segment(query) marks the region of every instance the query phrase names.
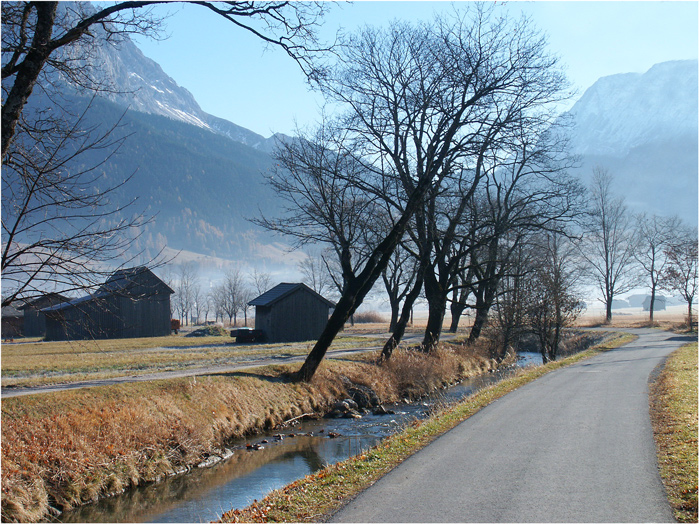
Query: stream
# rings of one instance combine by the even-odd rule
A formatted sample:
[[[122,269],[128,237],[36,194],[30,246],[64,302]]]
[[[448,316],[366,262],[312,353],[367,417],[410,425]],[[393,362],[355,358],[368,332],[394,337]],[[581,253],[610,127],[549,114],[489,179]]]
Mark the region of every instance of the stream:
[[[168,478],[164,481],[130,489],[124,493],[60,514],[58,522],[208,522],[217,520],[221,514],[232,509],[243,508],[273,491],[322,468],[361,453],[416,419],[426,418],[435,404],[455,402],[501,379],[509,373],[505,370],[472,378],[412,403],[384,404],[385,409],[394,413],[386,415],[365,414],[361,419],[323,419],[302,421],[290,427],[231,442],[228,447],[234,452],[231,457],[207,468],[193,468],[190,472]],[[537,353],[521,353],[518,366],[541,364],[541,356]],[[257,444],[261,449],[247,450],[246,444]]]

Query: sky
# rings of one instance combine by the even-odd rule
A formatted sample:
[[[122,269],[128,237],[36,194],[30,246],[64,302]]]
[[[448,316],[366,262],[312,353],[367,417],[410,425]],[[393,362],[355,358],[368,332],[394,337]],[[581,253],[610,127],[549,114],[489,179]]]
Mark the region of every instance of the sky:
[[[191,92],[204,111],[231,121],[267,137],[276,132],[293,134],[296,127],[312,126],[317,120],[323,102],[320,94],[311,91],[298,65],[282,51],[265,46],[260,40],[201,7],[172,5],[157,8],[169,13],[165,32],[169,37],[159,42],[138,37],[136,43],[145,55],[156,61],[178,84]],[[570,80],[580,94],[602,76],[630,72],[643,73],[656,63],[671,60],[696,59],[698,55],[699,1],[654,2],[647,1],[581,1],[575,2],[553,1],[496,2],[497,8],[507,10],[516,18],[522,12],[530,16],[533,22],[548,38],[550,51],[559,57]],[[364,25],[382,26],[395,19],[414,21],[431,18],[435,12],[465,7],[470,2],[422,1],[357,1],[351,4],[340,2],[332,6],[322,25],[321,35],[330,41],[340,28],[347,34]]]

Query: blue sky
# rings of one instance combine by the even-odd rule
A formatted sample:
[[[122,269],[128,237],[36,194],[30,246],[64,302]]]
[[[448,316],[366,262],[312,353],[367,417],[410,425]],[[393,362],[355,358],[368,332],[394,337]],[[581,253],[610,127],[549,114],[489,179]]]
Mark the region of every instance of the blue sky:
[[[138,39],[137,44],[146,55],[159,63],[167,74],[193,94],[204,110],[266,136],[276,132],[292,134],[297,123],[301,126],[312,125],[318,116],[322,98],[310,91],[298,66],[281,51],[265,47],[259,40],[199,7],[172,5],[157,8],[171,13],[166,31],[170,38],[160,41]],[[632,1],[528,2],[496,3],[516,16],[521,12],[530,15],[535,25],[549,36],[550,51],[559,56],[571,81],[581,93],[600,77],[618,73],[644,72],[656,63],[672,60],[697,58],[699,17],[698,2],[636,2]],[[434,12],[467,6],[468,2],[414,1],[360,1],[350,4],[334,5],[324,21],[322,31],[329,39],[341,26],[346,33],[365,24],[380,26],[394,19],[417,20],[431,18]]]

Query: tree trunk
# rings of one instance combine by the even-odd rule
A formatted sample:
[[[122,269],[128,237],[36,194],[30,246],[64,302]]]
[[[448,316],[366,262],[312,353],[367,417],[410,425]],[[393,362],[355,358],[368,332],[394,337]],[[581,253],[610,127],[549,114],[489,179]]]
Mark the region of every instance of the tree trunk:
[[[329,347],[337,334],[341,330],[356,308],[362,302],[358,298],[356,291],[351,293],[346,290],[338,302],[325,328],[311,351],[307,357],[303,365],[295,375],[295,380],[304,381],[310,381],[325,355]]]
[[[445,290],[445,286],[436,278],[433,267],[428,267],[425,272],[424,277],[424,286],[425,296],[428,302],[428,317],[427,324],[422,344],[425,351],[430,352],[434,350],[440,339],[446,308],[447,294]]]
[[[391,314],[389,326],[389,330],[392,334],[396,329],[399,317],[400,309],[400,303],[391,297],[389,299],[391,310]]]
[[[379,362],[387,361],[391,356],[394,349],[398,346],[404,335],[407,325],[412,319],[412,308],[419,295],[422,288],[423,280],[422,272],[418,272],[415,283],[410,291],[407,295],[401,311],[401,314],[391,335],[383,347]]]
[[[26,56],[23,60],[11,89],[3,103],[2,110],[1,138],[2,142],[2,157],[4,161],[15,132],[16,127],[23,109],[34,88],[38,77],[51,52],[49,45],[51,39],[57,6],[57,2],[36,2],[34,6],[36,10],[36,22],[35,31],[31,46]]]
[[[480,337],[483,328],[487,320],[488,314],[488,309],[485,304],[485,303],[481,297],[477,297],[475,309],[476,311],[473,324],[469,334],[468,342],[472,343]]]
[[[451,322],[449,330],[452,333],[456,333],[458,329],[460,318],[466,308],[466,304],[459,302],[452,302],[451,309]]]
[[[654,319],[654,309],[656,293],[656,289],[654,285],[651,289],[651,294],[649,308],[649,321],[652,323]]]
[[[612,319],[612,303],[613,299],[610,295],[610,297],[606,304],[606,323],[611,323]]]
[[[500,279],[494,276],[490,280],[485,282],[478,287],[482,289],[477,290],[476,297],[476,313],[472,327],[469,336],[468,342],[472,343],[479,338],[488,318],[489,311],[495,297],[497,288]]]
[[[692,300],[688,301],[688,317],[689,329],[691,332],[693,325],[693,319]]]

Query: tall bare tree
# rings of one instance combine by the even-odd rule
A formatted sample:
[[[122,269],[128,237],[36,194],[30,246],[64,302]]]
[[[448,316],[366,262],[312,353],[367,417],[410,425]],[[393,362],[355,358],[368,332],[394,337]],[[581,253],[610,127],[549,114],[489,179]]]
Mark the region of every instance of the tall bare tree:
[[[252,285],[259,296],[269,290],[272,286],[272,277],[269,272],[261,271],[256,268],[254,268],[251,275]]]
[[[317,253],[306,253],[307,256],[298,264],[298,268],[302,275],[302,281],[319,294],[323,295],[333,288],[334,283],[322,254]]]
[[[180,265],[179,269],[176,274],[175,280],[173,302],[175,310],[179,313],[180,317],[185,325],[189,325],[195,306],[196,298],[199,288],[199,284],[198,271],[196,265],[192,262],[187,262]]]
[[[634,258],[636,243],[631,220],[623,198],[614,196],[611,188],[612,176],[606,169],[594,167],[592,185],[590,189],[591,205],[588,225],[580,251],[587,264],[588,277],[594,283],[601,294],[606,311],[605,318],[608,323],[612,320],[612,305],[615,297],[634,288],[639,281]]]
[[[668,259],[667,255],[668,249],[676,238],[677,232],[681,230],[681,220],[677,217],[662,217],[655,215],[649,217],[645,214],[640,214],[636,220],[636,248],[634,252],[634,256],[650,288],[649,321],[653,323],[656,297]]]
[[[352,259],[354,245],[343,246],[338,253],[343,273],[343,291],[332,316],[298,374],[301,380],[310,380],[335,336],[373,287],[429,191],[438,191],[445,178],[456,172],[469,169],[476,139],[480,137],[484,122],[492,120],[493,106],[513,96],[528,97],[533,75],[541,80],[555,76],[555,61],[545,53],[545,41],[536,35],[504,17],[495,16],[493,8],[478,5],[467,12],[415,25],[394,22],[387,30],[365,28],[349,39],[342,48],[340,64],[322,80],[321,87],[330,100],[348,109],[333,126],[339,129],[332,148],[323,148],[323,163],[284,164],[291,176],[302,171],[307,176],[333,172],[334,177],[323,184],[333,199],[346,201],[345,196],[362,206],[375,205],[392,218],[390,227],[382,232],[365,228],[373,237],[361,249],[361,264]],[[297,188],[298,181],[293,181],[291,200],[300,198],[301,219],[306,220],[310,202]],[[334,213],[325,234],[326,239],[340,229]],[[341,169],[328,170],[326,165],[337,166],[337,158],[345,162]],[[312,205],[328,206],[326,200],[314,198]],[[343,245],[337,238],[330,238],[333,246]],[[316,234],[315,223],[304,223]],[[310,188],[315,196],[319,194],[315,186]],[[291,225],[287,216],[285,226]]]
[[[548,232],[538,235],[535,245],[534,269],[527,275],[525,293],[525,315],[531,329],[539,340],[541,354],[544,363],[557,359],[563,329],[574,322],[584,308],[578,287],[581,280],[580,265],[577,260],[577,249],[568,238],[560,234]]]
[[[162,1],[130,1],[101,6],[91,2],[24,2],[8,1],[2,3],[2,188],[3,197],[2,248],[3,285],[13,291],[4,295],[3,306],[19,296],[44,291],[48,282],[63,290],[88,288],[98,283],[128,250],[144,220],[109,202],[109,197],[127,181],[95,191],[93,187],[100,177],[96,169],[111,156],[126,137],[118,132],[118,123],[101,128],[84,125],[86,109],[73,106],[63,95],[67,85],[80,91],[97,92],[115,90],[114,86],[106,83],[91,55],[100,45],[114,44],[134,33],[157,36],[163,19],[152,9]],[[328,47],[318,43],[317,28],[328,5],[321,2],[189,2],[228,20],[233,27],[251,32],[267,44],[280,47],[297,62],[310,79],[319,77],[322,67],[316,57]],[[86,166],[82,156],[89,151],[98,151],[104,159]],[[47,100],[54,108],[41,108]]]
[[[699,248],[697,236],[697,229],[684,227],[678,233],[674,242],[666,248],[667,262],[662,279],[664,288],[680,293],[687,303],[687,317],[688,327],[692,329],[694,321],[692,305],[696,296],[698,281],[698,266]]]

